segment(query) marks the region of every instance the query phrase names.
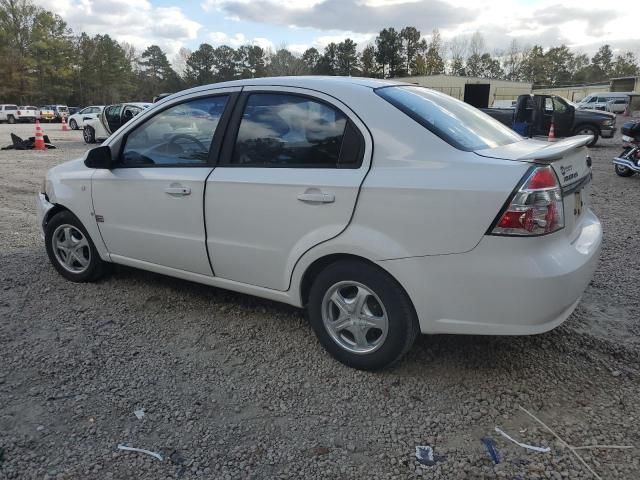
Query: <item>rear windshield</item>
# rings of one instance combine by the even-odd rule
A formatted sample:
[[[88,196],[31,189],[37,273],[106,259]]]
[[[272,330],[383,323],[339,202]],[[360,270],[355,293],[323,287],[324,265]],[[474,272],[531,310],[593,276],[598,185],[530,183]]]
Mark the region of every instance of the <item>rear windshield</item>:
[[[63,112],[64,112],[68,111],[67,107],[65,106],[57,106],[57,110]]]
[[[443,93],[418,86],[394,86],[392,87],[382,87],[375,90],[377,94],[442,139],[456,148],[466,151],[472,151],[501,146],[522,140],[522,137],[506,126],[472,106]]]

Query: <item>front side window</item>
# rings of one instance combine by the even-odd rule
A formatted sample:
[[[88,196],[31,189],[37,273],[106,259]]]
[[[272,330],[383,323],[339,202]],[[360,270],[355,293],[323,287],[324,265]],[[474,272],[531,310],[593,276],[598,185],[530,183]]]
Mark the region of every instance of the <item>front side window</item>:
[[[556,112],[561,113],[565,113],[567,110],[567,104],[562,101],[558,98],[557,97],[553,97],[553,108]]]
[[[492,148],[520,141],[522,137],[509,128],[493,118],[472,106],[438,91],[416,86],[394,86],[375,89],[377,94],[433,133],[454,147],[466,151],[472,151],[481,149]]]
[[[338,167],[347,119],[342,112],[323,102],[300,96],[275,93],[258,93],[249,95],[241,120],[231,163],[244,166],[279,167]]]
[[[173,165],[178,166],[207,164],[210,146],[215,132],[226,105],[228,96],[218,96],[189,101],[172,107],[159,113],[138,127],[127,136],[122,155],[122,166],[162,166]]]

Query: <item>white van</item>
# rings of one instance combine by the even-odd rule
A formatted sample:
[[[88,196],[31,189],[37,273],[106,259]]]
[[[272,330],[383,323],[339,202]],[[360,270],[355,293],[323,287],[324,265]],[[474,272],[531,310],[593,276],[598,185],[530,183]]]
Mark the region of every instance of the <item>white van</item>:
[[[629,100],[629,96],[631,92],[596,92],[589,95],[581,100],[577,105],[579,109],[589,109],[606,111],[610,111],[614,113],[623,113]]]

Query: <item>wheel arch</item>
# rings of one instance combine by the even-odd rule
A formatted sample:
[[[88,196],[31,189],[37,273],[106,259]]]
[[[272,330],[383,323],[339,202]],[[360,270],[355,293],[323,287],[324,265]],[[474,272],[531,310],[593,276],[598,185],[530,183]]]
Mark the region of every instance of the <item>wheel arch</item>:
[[[322,256],[316,259],[307,266],[301,276],[297,293],[301,306],[305,307],[308,303],[309,295],[313,282],[322,271],[330,265],[347,260],[358,261],[370,265],[384,273],[394,280],[399,287],[404,293],[415,313],[416,311],[413,300],[407,291],[398,279],[389,271],[378,263],[360,255],[349,253],[331,253]]]
[[[599,137],[601,134],[600,126],[594,123],[586,121],[583,121],[575,126],[573,129],[573,132],[576,132],[585,127],[590,127],[594,129],[597,133]]]

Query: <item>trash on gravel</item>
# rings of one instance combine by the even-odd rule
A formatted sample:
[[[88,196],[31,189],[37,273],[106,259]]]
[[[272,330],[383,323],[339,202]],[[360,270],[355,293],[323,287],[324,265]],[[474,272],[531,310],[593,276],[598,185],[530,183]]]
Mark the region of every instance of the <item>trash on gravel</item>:
[[[528,449],[542,453],[548,453],[551,449],[548,447],[541,447],[533,446],[528,444],[522,443],[514,439],[498,427],[496,425],[495,431],[507,439],[519,446]]]
[[[481,440],[484,446],[495,465],[496,464],[500,464],[500,460],[496,446],[495,442],[492,438],[488,437],[483,437]]]
[[[29,137],[28,139],[24,140],[20,137],[12,133],[10,134],[12,143],[6,147],[2,147],[1,150],[29,150],[34,149],[35,143],[35,137]],[[45,134],[43,137],[45,143],[45,147],[49,149],[54,149],[56,148],[50,141],[49,137]]]
[[[136,419],[140,420],[145,416],[145,412],[143,407],[142,409],[134,410],[134,415],[138,418]]]
[[[163,461],[163,457],[158,453],[143,449],[132,447],[128,447],[124,445],[120,444],[116,447],[121,450],[142,453],[149,455],[161,461]]]
[[[426,445],[428,446],[416,446],[416,452],[415,454],[416,458],[420,464],[428,466],[432,466],[439,462],[446,460],[447,456],[445,455],[438,455],[434,453],[433,447]]]

